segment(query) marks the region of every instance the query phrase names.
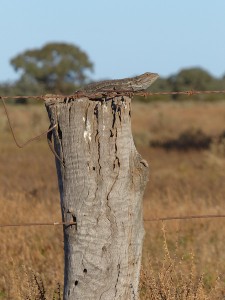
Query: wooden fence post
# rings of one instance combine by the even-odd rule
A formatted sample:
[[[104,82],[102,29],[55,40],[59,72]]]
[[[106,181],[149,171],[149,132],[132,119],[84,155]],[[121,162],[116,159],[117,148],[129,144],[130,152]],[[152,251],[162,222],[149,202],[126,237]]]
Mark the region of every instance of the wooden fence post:
[[[142,243],[144,235],[142,212],[142,200],[145,186],[148,179],[148,166],[137,151],[134,144],[131,129],[131,99],[127,96],[115,96],[109,99],[92,100],[82,96],[77,99],[70,98],[62,99],[53,96],[46,98],[45,102],[51,124],[59,124],[53,133],[54,138],[55,150],[63,162],[63,165],[56,157],[56,163],[61,202],[62,216],[64,222],[76,221],[76,225],[64,226],[64,252],[65,256],[64,295],[64,300],[90,300],[138,299],[138,288],[142,249]]]

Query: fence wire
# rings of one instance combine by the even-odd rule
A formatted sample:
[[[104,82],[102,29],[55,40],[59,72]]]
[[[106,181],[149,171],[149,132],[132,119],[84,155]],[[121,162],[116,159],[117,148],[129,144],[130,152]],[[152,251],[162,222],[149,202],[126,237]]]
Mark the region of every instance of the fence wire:
[[[53,98],[62,99],[66,98],[75,99],[83,97],[88,97],[91,99],[110,96],[120,95],[135,96],[133,95],[147,97],[161,95],[187,95],[189,96],[203,94],[225,94],[225,90],[217,90],[197,91],[193,90],[183,91],[174,91],[156,92],[124,90],[118,90],[114,91],[106,90],[101,90],[103,91],[92,92],[78,91],[73,94],[67,95],[57,94],[35,95],[29,95],[1,96],[0,94],[0,99],[8,100],[11,99],[31,99],[40,100],[44,101],[49,98]]]
[[[225,218],[225,214],[219,214],[221,215],[213,214],[209,214],[205,215],[194,215],[176,216],[160,217],[145,219],[142,221],[147,222],[154,222],[165,221],[180,220],[184,220],[203,219],[221,218]],[[55,226],[59,225],[70,226],[78,224],[75,222],[42,222],[44,223],[39,222],[37,223],[28,223],[0,224],[0,228],[5,227],[19,227],[38,226]]]
[[[0,99],[6,100],[13,99],[31,99],[40,100],[44,101],[49,98],[65,99],[66,98],[75,99],[83,97],[88,97],[91,99],[95,99],[101,97],[115,96],[116,95],[141,96],[145,97],[161,95],[187,95],[189,96],[203,94],[225,94],[225,90],[217,90],[197,91],[193,90],[183,91],[178,91],[168,92],[170,91],[162,92],[153,92],[137,91],[137,92],[129,90],[125,91],[123,90],[109,91],[105,90],[103,91],[99,91],[95,93],[88,93],[84,91],[78,91],[73,94],[69,95],[54,94],[38,95],[26,95],[4,96],[0,95]],[[182,220],[205,219],[225,218],[225,214],[207,214],[205,215],[192,215],[178,216],[158,217],[154,218],[144,219],[144,222],[154,222],[165,221]],[[59,226],[57,225],[65,226],[69,226],[76,225],[76,222],[39,222],[37,223],[30,223],[0,224],[0,228],[7,227],[17,227],[40,226]]]

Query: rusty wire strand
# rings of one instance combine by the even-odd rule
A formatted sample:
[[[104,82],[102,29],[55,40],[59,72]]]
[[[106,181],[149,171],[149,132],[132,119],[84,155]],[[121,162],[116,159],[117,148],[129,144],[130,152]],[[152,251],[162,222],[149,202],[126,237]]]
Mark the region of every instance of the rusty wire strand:
[[[35,95],[21,96],[16,95],[14,96],[1,96],[0,94],[0,98],[5,100],[14,99],[37,99],[45,101],[46,99],[51,98],[56,98],[61,99],[65,98],[76,99],[82,97],[86,97],[90,96],[94,98],[95,98],[96,95],[96,99],[100,94],[104,95],[111,94],[119,94],[143,96],[148,97],[146,96],[167,95],[187,95],[189,96],[201,94],[225,94],[225,90],[214,90],[200,91],[190,90],[186,91],[160,92],[149,92],[143,91],[121,90],[117,90],[113,91],[107,90],[101,90],[103,91],[92,92],[78,91],[73,94],[69,95],[51,94],[33,96]]]
[[[118,90],[112,91],[108,90],[93,92],[89,92],[83,91],[77,91],[72,95],[62,95],[52,94],[40,95],[34,96],[35,95],[26,96],[17,96],[19,95],[11,96],[0,96],[0,100],[2,100],[3,105],[7,118],[10,129],[14,140],[17,147],[22,148],[28,144],[41,137],[46,134],[50,133],[57,125],[57,123],[44,132],[35,137],[30,139],[21,145],[17,140],[13,130],[8,112],[5,102],[5,100],[14,99],[22,99],[20,98],[29,99],[40,99],[45,101],[51,98],[62,99],[75,99],[83,97],[88,97],[93,100],[94,99],[98,99],[102,97],[108,97],[106,96],[112,97],[118,95],[127,95],[131,97],[135,95],[143,96],[144,97],[158,95],[176,95],[180,94],[189,96],[197,94],[225,94],[225,90],[200,91],[188,90],[190,91],[166,92],[157,92],[135,91],[128,90],[126,91],[122,90]],[[55,156],[61,161],[55,151],[53,150]],[[49,144],[51,151],[52,151],[51,145]]]
[[[13,139],[15,143],[18,148],[22,148],[24,147],[35,140],[40,138],[44,135],[45,135],[50,132],[56,127],[57,127],[57,124],[53,125],[54,126],[49,127],[49,129],[34,137],[21,144],[18,141],[15,135],[11,122],[9,115],[4,99],[0,96],[0,98],[2,101],[5,113],[6,113],[6,115],[10,129],[11,133],[12,133]]]
[[[218,90],[198,91],[190,90],[188,91],[183,91],[165,92],[138,92],[137,95],[145,96],[162,95],[180,95],[178,94],[184,95],[188,95],[188,96],[200,94],[225,94],[225,90]]]
[[[37,223],[19,223],[15,224],[17,223],[11,224],[0,224],[0,228],[3,227],[20,227],[37,226],[51,226],[64,225],[69,226],[77,224],[74,222],[42,222],[44,223],[39,222]]]
[[[209,214],[205,215],[191,215],[181,216],[161,217],[145,219],[142,221],[147,222],[154,222],[163,221],[182,220],[202,219],[222,218],[225,218],[225,214],[219,214],[221,215],[213,214]],[[19,227],[38,226],[52,226],[61,225],[70,226],[78,224],[75,222],[42,222],[44,223],[39,222],[37,223],[26,223],[4,224],[0,224],[0,228],[3,227]]]
[[[198,219],[202,219],[219,218],[225,218],[225,214],[219,214],[221,215],[213,214],[209,214],[205,215],[192,215],[180,216],[162,217],[154,218],[144,219],[145,222],[165,221],[178,220],[183,220]]]
[[[171,92],[148,92],[140,91],[136,92],[132,91],[116,91],[114,92],[105,90],[103,91],[98,91],[96,94],[98,95],[102,93],[105,95],[115,93],[113,94],[118,94],[137,95],[147,97],[147,96],[162,95],[188,95],[188,96],[200,94],[225,94],[225,90],[197,91],[191,90],[187,91]],[[60,99],[67,98],[76,99],[83,96],[96,96],[95,93],[76,92],[72,95],[57,95],[50,94],[52,95],[22,96],[0,96],[1,101],[2,100],[3,104],[8,120],[9,118],[5,104],[4,100],[13,99],[22,99],[20,98],[29,99],[39,99],[44,101],[49,98],[62,98]],[[187,220],[200,219],[221,218],[225,218],[225,214],[218,215],[212,214],[213,215],[207,214],[209,215],[195,215],[163,217],[144,219],[144,222],[170,221],[175,220]],[[47,222],[43,223],[31,223],[9,224],[0,224],[0,227],[14,227],[35,226],[48,226],[63,225],[68,226],[75,225],[77,222]],[[49,132],[57,126],[57,125],[52,126],[49,130],[43,133],[38,136],[39,137]],[[12,127],[10,126],[13,136],[14,140],[18,147],[21,147],[16,140],[13,131]],[[21,146],[23,146],[32,141],[37,138],[37,137],[30,140]]]

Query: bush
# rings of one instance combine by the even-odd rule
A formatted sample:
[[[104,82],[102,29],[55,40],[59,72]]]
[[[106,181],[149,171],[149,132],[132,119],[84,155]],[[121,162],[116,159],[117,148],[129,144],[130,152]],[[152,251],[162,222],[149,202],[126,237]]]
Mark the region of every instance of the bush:
[[[171,139],[161,142],[163,141],[154,141],[150,142],[150,146],[155,147],[159,147],[167,149],[165,150],[170,150],[174,149],[183,151],[192,150],[190,149],[198,150],[209,149],[212,139],[211,137],[207,135],[199,129],[189,129],[181,133],[177,139]]]

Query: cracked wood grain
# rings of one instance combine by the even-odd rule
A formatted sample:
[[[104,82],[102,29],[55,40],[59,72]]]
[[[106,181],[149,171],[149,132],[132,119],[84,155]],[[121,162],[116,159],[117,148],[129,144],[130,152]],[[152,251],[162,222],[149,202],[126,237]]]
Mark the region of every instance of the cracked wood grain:
[[[62,217],[64,222],[76,220],[76,226],[64,226],[64,249],[65,257],[64,300],[70,300],[74,299],[85,300],[91,299],[96,300],[119,300],[138,299],[138,287],[142,248],[144,233],[142,215],[142,199],[146,183],[148,179],[148,166],[137,151],[134,144],[131,129],[131,99],[126,96],[118,96],[106,101],[92,101],[85,97],[68,102],[52,99],[45,101],[51,124],[59,124],[53,133],[55,151],[65,164],[63,166],[57,158],[56,163],[61,201]]]

